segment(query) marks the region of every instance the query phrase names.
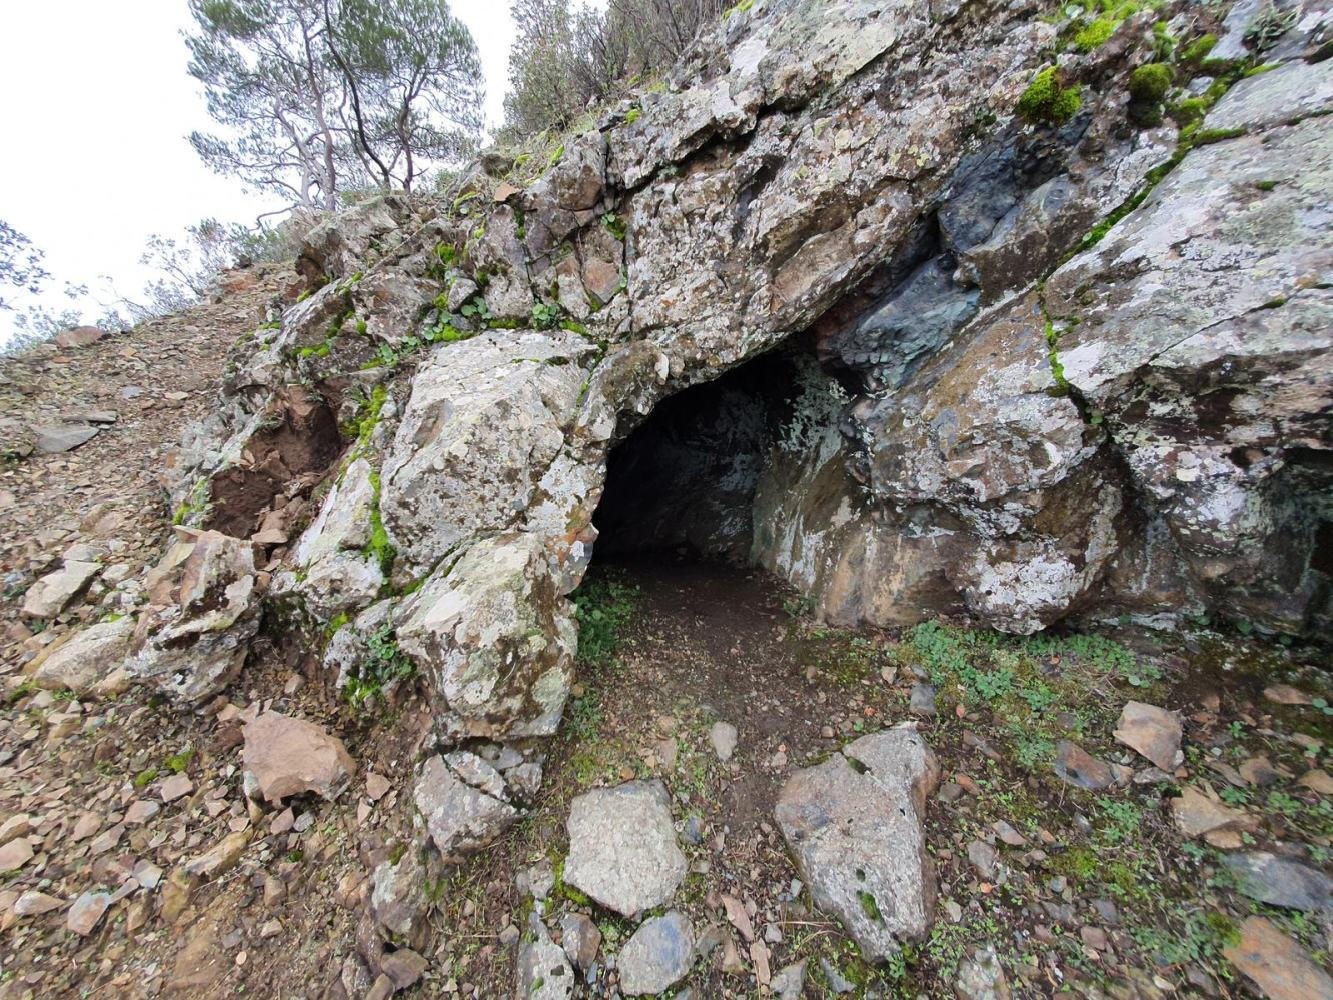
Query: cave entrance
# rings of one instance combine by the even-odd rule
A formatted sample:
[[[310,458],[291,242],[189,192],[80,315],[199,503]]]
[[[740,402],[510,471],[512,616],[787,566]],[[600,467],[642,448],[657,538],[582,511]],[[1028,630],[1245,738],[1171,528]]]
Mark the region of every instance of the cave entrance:
[[[599,532],[594,552],[597,561],[636,561],[636,557],[667,553],[696,560],[745,565],[751,563],[755,492],[778,437],[790,416],[803,368],[816,365],[810,353],[789,348],[771,351],[726,372],[715,380],[688,388],[663,401],[609,456],[604,493],[592,520]]]

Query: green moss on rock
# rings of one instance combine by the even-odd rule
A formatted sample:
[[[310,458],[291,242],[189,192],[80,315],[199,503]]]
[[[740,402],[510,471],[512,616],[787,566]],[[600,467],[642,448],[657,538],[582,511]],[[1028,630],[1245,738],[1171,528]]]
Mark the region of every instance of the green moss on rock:
[[[1169,66],[1164,63],[1149,63],[1138,67],[1130,74],[1128,85],[1130,95],[1136,101],[1146,103],[1158,103],[1162,101],[1173,83],[1174,74]]]
[[[1017,110],[1022,117],[1033,123],[1064,124],[1083,106],[1079,86],[1064,87],[1059,78],[1057,67],[1052,66],[1038,73],[1018,101]]]

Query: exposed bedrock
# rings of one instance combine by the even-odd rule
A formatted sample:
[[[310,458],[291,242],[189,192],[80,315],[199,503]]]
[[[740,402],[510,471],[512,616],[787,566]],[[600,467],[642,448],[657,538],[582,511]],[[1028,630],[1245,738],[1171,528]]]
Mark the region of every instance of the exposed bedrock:
[[[1025,634],[1077,613],[1163,621],[1206,611],[1293,633],[1326,633],[1330,622],[1333,275],[1333,136],[1321,116],[1333,108],[1333,60],[1306,61],[1326,40],[1315,17],[1282,44],[1279,68],[1237,81],[1185,143],[1172,122],[1145,128],[1130,121],[1125,74],[1151,56],[1151,23],[1172,10],[1135,14],[1097,50],[1059,54],[1060,78],[1081,89],[1082,106],[1062,124],[1033,124],[1014,114],[1021,95],[1063,43],[1036,5],[774,1],[735,12],[695,45],[663,89],[640,93],[566,141],[549,164],[488,152],[439,200],[391,196],[356,206],[311,234],[301,260],[311,295],[236,347],[216,414],[191,433],[168,478],[180,521],[253,541],[257,558],[228,575],[268,590],[268,607],[323,662],[330,682],[370,698],[415,675],[428,690],[440,750],[463,747],[503,775],[491,798],[517,802],[540,781],[541,738],[556,730],[571,681],[576,632],[569,595],[596,552],[679,547],[768,567],[810,594],[829,619],[901,624],[949,614]],[[238,667],[232,647],[212,637],[221,658],[203,683],[170,680],[184,697],[202,697]],[[248,591],[228,604],[247,641],[255,626]],[[153,619],[175,626],[217,609],[163,609]],[[142,676],[163,674],[142,658],[165,641],[135,633]]]

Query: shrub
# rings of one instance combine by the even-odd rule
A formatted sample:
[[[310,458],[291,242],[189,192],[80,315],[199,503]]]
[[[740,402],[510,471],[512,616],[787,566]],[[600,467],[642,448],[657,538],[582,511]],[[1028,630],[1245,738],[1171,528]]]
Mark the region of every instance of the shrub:
[[[1062,124],[1068,121],[1083,105],[1079,86],[1064,87],[1059,79],[1057,67],[1053,66],[1038,72],[1018,101],[1017,110],[1022,117],[1035,124],[1040,123]]]

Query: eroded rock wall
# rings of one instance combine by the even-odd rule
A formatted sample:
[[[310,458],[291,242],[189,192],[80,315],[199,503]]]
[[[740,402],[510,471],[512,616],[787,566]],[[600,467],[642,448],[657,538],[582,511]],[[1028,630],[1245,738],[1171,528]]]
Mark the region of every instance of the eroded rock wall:
[[[237,348],[217,414],[191,436],[174,484],[182,521],[250,535],[284,623],[313,639],[331,681],[371,694],[416,669],[430,691],[438,742],[508,761],[482,791],[499,801],[520,793],[564,707],[577,642],[569,600],[594,551],[609,454],[669,398],[778,348],[798,355],[761,434],[733,427],[740,500],[646,513],[649,531],[743,552],[813,595],[829,618],[899,624],[950,614],[1025,633],[1079,612],[1170,617],[1210,610],[1298,633],[1327,626],[1330,345],[1330,135],[1321,118],[1333,105],[1323,15],[1305,17],[1268,73],[1191,82],[1201,69],[1177,65],[1178,83],[1222,100],[1187,132],[1130,106],[1125,77],[1160,45],[1159,18],[1184,41],[1202,30],[1195,13],[1146,10],[1128,17],[1105,44],[1083,53],[1036,5],[760,1],[700,40],[663,86],[645,90],[538,159],[488,152],[438,201],[387,197],[358,206],[311,234],[301,260],[312,294]],[[1015,113],[1042,79],[1079,96],[1032,120]],[[292,449],[291,432],[310,426],[310,447]]]

